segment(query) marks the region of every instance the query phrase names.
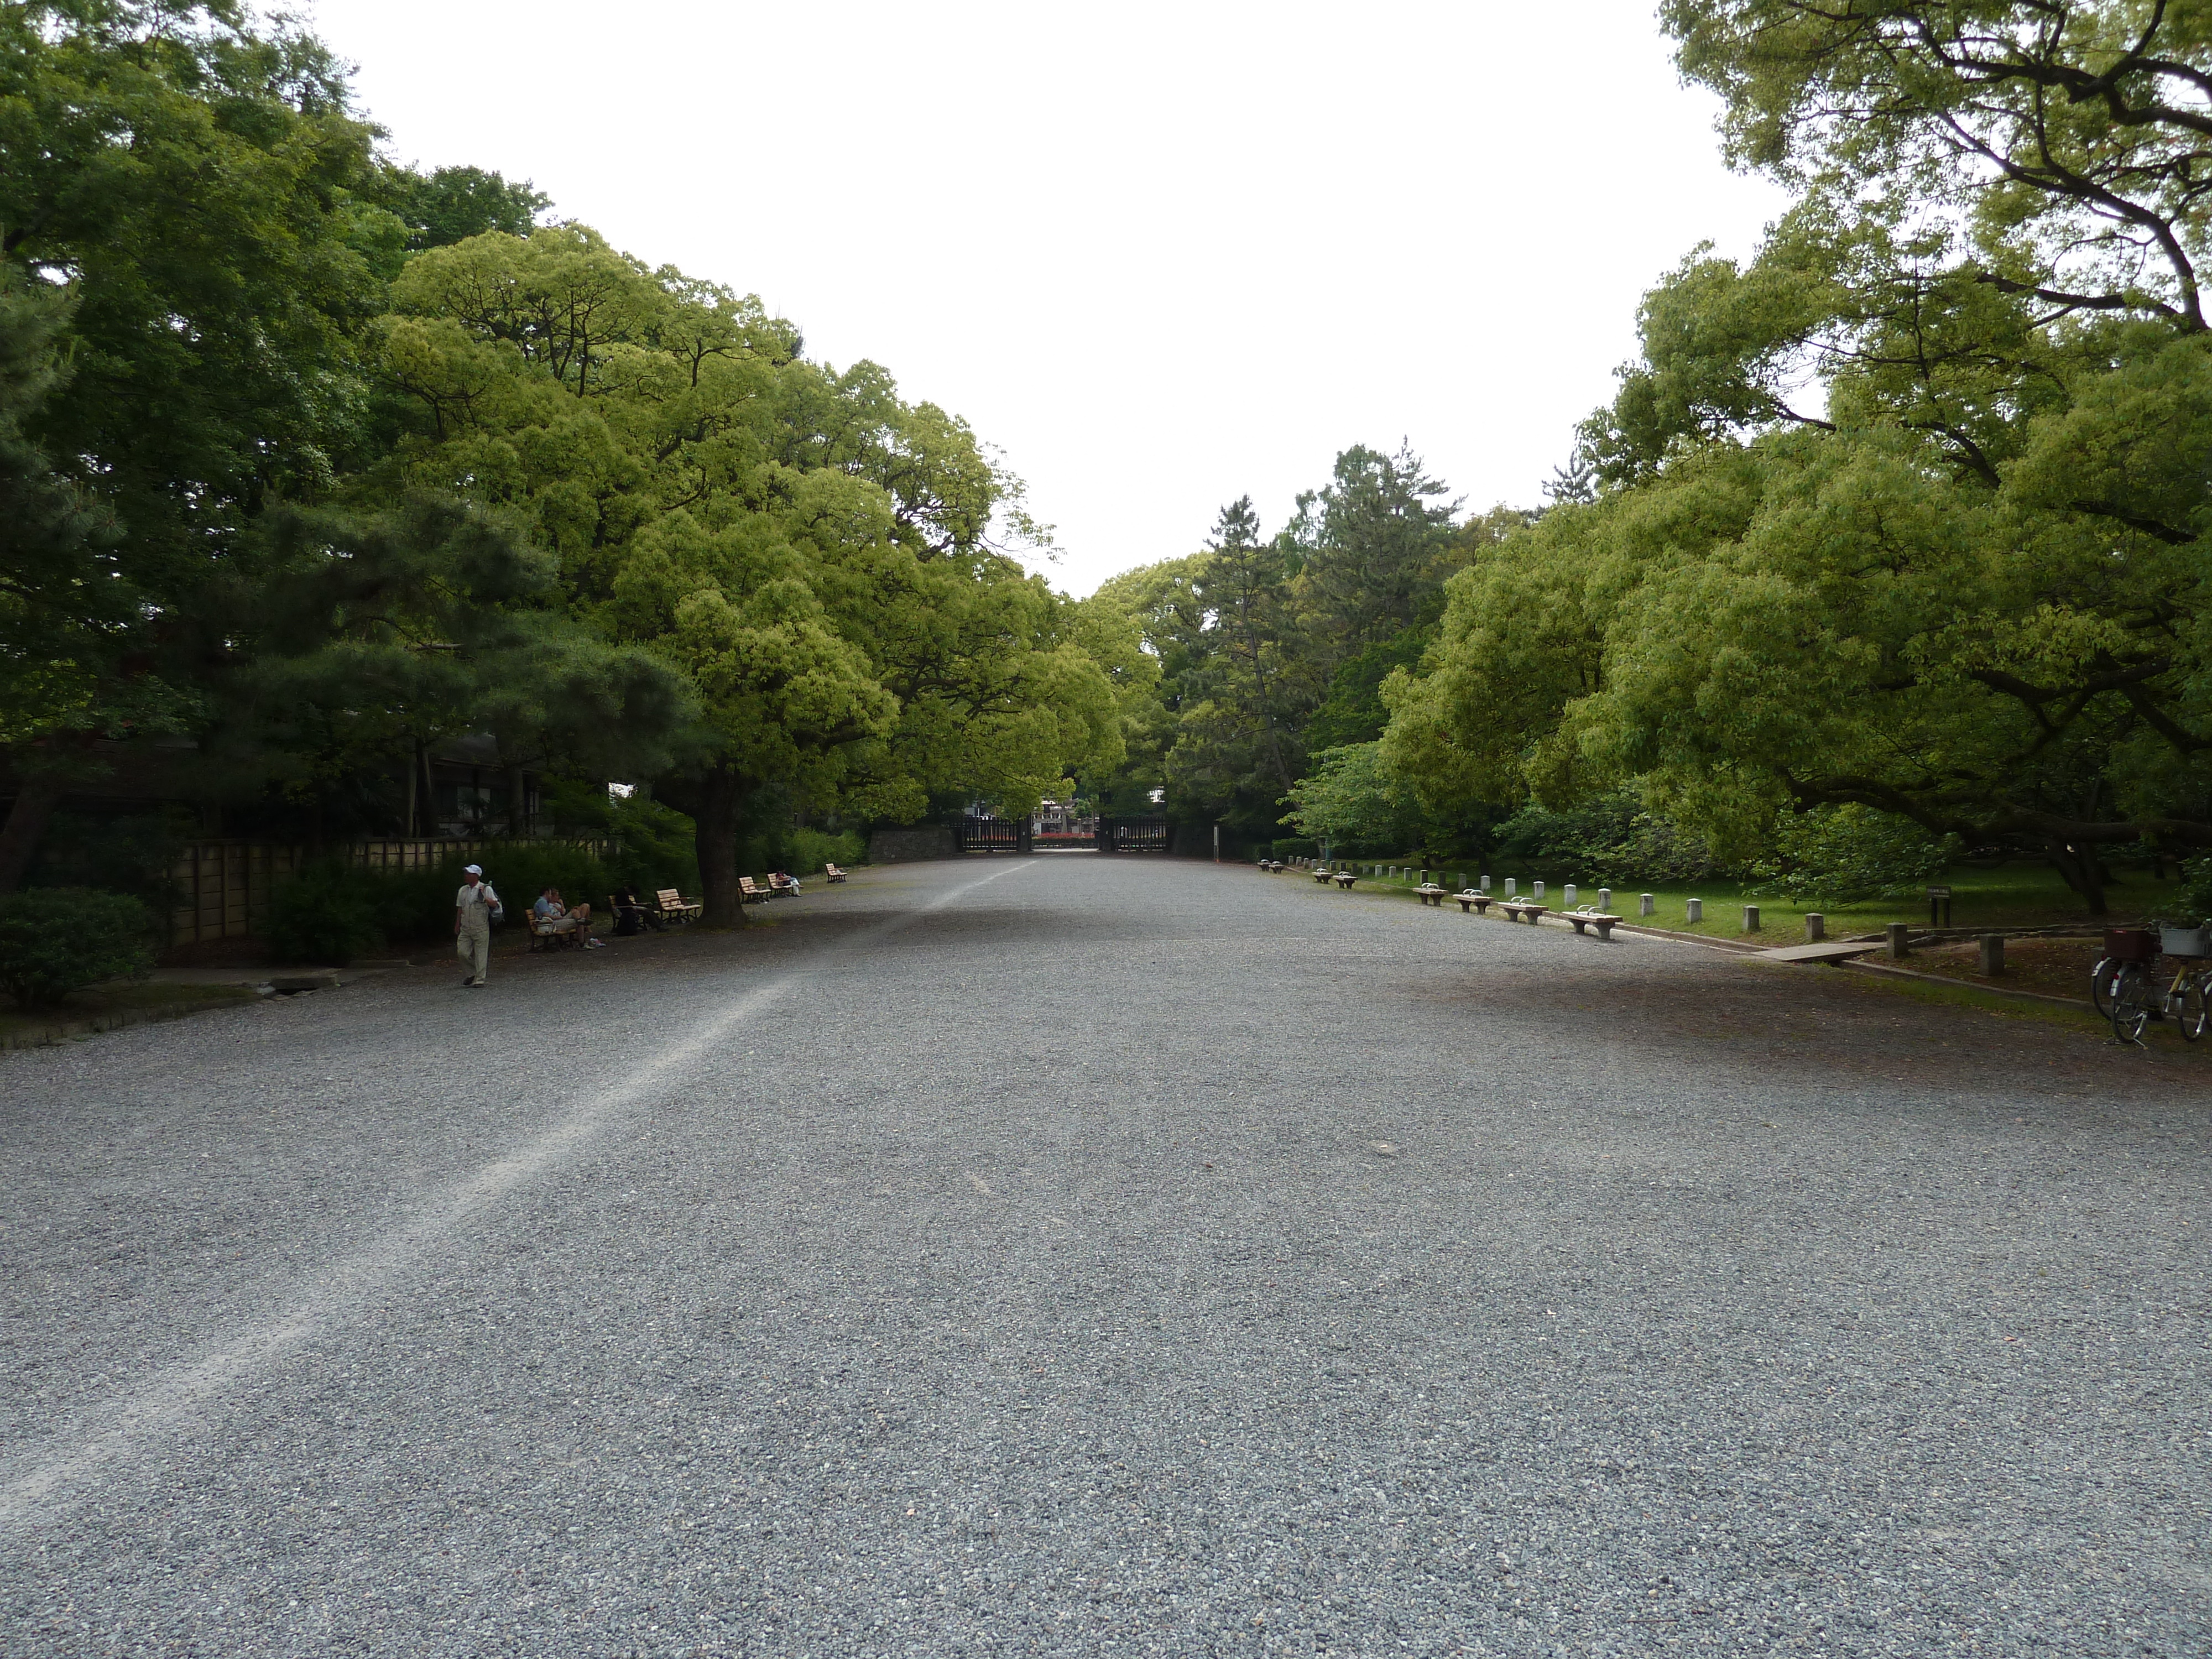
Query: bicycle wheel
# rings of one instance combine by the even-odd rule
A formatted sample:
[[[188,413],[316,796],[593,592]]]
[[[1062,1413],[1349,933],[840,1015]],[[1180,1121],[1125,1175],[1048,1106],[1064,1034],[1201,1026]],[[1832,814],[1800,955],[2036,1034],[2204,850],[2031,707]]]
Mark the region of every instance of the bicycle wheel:
[[[2203,976],[2197,972],[2185,976],[2175,997],[2181,1034],[2186,1041],[2194,1042],[2203,1036],[2212,1012],[2209,1011]]]
[[[2092,970],[2090,990],[2091,1000],[2100,1016],[2109,1019],[2112,1012],[2112,985],[2120,965],[2109,957],[2103,957],[2097,962]]]
[[[2139,1043],[2160,994],[2148,968],[2139,963],[2127,963],[2121,968],[2112,981],[2111,1024],[2117,1040]]]

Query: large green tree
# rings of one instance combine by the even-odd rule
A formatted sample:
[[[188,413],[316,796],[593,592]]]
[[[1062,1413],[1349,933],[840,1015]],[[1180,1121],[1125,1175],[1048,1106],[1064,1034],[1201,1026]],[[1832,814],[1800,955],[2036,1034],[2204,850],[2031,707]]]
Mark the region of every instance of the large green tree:
[[[747,297],[624,256],[586,228],[562,225],[520,237],[493,232],[421,253],[399,277],[386,337],[389,374],[419,410],[391,466],[393,477],[517,514],[556,556],[571,607],[617,639],[653,652],[686,677],[699,708],[687,761],[659,780],[659,793],[694,814],[709,919],[738,921],[736,840],[756,799],[909,822],[940,798],[979,795],[1012,812],[1026,811],[1073,771],[1110,766],[1121,757],[1123,716],[1114,685],[1082,646],[1081,609],[1054,593],[991,538],[1018,494],[964,424],[930,404],[908,404],[873,364],[837,372],[803,358],[797,331]]]
[[[103,766],[111,744],[187,730],[204,709],[197,688],[211,637],[197,622],[207,594],[243,556],[251,523],[273,497],[313,497],[372,441],[362,364],[403,228],[370,199],[381,186],[368,127],[348,114],[335,64],[313,40],[282,28],[256,33],[235,5],[165,6],[126,0],[32,0],[0,9],[0,303],[19,349],[7,353],[0,409],[18,454],[41,457],[48,510],[20,520],[0,549],[0,586],[7,592],[0,760],[17,784],[0,843],[0,889],[14,883],[65,790]],[[100,529],[70,528],[80,514]]]
[[[2212,362],[2199,300],[2212,48],[2197,7],[1746,0],[1667,8],[1687,71],[1724,94],[1732,154],[1791,183],[1799,200],[1745,267],[1698,252],[1645,301],[1640,359],[1583,434],[1581,471],[1595,487],[1454,580],[1434,673],[1395,681],[1387,756],[1435,799],[1536,792],[1551,802],[1634,781],[1654,803],[1741,850],[1760,843],[1778,813],[1857,802],[1969,840],[2037,849],[2101,908],[2100,849],[2135,841],[2212,843],[2206,549],[2212,456]]]

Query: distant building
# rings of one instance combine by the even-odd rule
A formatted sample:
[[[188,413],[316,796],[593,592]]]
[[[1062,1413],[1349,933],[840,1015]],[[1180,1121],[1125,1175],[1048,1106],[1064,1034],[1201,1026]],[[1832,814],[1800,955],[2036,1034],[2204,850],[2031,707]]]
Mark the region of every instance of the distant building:
[[[1031,836],[1088,836],[1095,834],[1097,824],[1096,816],[1081,811],[1081,802],[1061,803],[1052,799],[1043,800],[1031,817]]]

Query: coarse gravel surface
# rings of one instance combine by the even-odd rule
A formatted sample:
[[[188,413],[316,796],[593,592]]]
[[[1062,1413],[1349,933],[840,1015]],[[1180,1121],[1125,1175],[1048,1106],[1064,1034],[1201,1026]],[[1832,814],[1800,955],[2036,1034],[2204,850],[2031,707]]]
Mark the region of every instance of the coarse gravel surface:
[[[1808,1654],[2202,1655],[2209,1650],[2206,1230],[2212,1056],[2110,1049],[2073,1027],[1928,1005],[1850,976],[1626,936],[1611,944],[1205,863],[1061,854],[889,867],[769,907],[762,927],[497,963],[482,993],[442,966],[0,1060],[0,1653],[34,1656]]]

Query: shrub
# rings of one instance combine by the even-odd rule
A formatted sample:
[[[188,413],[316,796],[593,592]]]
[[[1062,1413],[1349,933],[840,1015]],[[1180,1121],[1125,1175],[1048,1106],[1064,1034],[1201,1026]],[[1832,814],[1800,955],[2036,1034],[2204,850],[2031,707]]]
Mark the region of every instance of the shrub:
[[[1775,857],[1753,869],[1760,885],[1748,890],[1753,896],[1772,895],[1791,902],[1840,905],[1867,899],[1909,896],[1921,884],[1940,875],[1960,854],[1956,836],[1936,836],[1910,819],[1856,804],[1844,804],[1785,816],[1775,825]]]
[[[336,863],[312,865],[277,889],[272,899],[267,936],[278,957],[283,961],[342,966],[383,939],[389,908],[383,879],[374,872]]]
[[[2176,904],[2188,925],[2196,925],[2203,919],[2212,918],[2212,856],[2183,861],[2179,867],[2181,884],[2174,896]]]
[[[1620,886],[1636,882],[1698,881],[1719,873],[1710,847],[1700,838],[1644,811],[1636,796],[1617,793],[1569,811],[1553,811],[1531,802],[1496,829],[1496,848],[1500,859],[1529,868],[1556,869],[1586,884]]]
[[[606,865],[606,874],[646,892],[672,885],[690,894],[698,889],[694,820],[640,790],[625,798],[613,795],[601,784],[554,781],[546,786],[550,810],[563,833],[617,841],[620,848]],[[504,898],[507,890],[495,880]]]
[[[142,978],[154,963],[153,918],[144,903],[133,896],[84,888],[30,889],[0,898],[0,985],[26,1008],[52,1007],[72,991],[116,978]]]
[[[844,867],[857,864],[866,856],[866,841],[857,831],[834,833],[804,827],[793,830],[788,836],[783,867],[801,878],[811,872],[818,874],[825,863],[834,863]]]

